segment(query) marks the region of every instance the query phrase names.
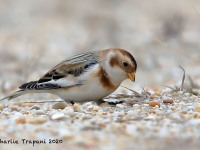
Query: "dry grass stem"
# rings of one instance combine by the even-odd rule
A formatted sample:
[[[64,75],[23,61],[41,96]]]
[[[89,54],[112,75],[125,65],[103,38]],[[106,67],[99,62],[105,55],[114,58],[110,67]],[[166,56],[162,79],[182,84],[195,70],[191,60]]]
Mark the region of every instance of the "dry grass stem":
[[[185,69],[183,67],[179,66],[183,71],[183,75],[181,84],[180,91],[183,91],[183,89],[185,78]]]

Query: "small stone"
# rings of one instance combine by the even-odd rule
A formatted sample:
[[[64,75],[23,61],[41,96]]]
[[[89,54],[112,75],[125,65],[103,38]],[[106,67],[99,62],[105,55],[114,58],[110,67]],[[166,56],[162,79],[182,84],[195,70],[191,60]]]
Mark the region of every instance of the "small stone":
[[[6,112],[11,112],[11,109],[9,108],[5,108],[1,111]]]
[[[0,105],[0,111],[2,111],[5,107],[6,106]]]
[[[74,115],[74,109],[71,107],[66,107],[62,112],[65,114],[70,115]]]
[[[66,117],[65,116],[64,113],[58,112],[56,113],[53,115],[52,115],[51,119],[56,120],[62,119]]]
[[[183,91],[179,91],[177,92],[179,95],[183,95]]]
[[[9,127],[9,125],[8,124],[4,124],[0,126],[0,131],[6,131]]]
[[[173,89],[167,88],[166,88],[161,92],[166,93],[170,93],[172,90]]]
[[[155,114],[156,112],[156,111],[151,109],[150,111],[149,109],[149,114]]]
[[[155,116],[154,115],[150,115],[145,118],[148,120],[155,120]]]
[[[48,121],[50,119],[47,117],[27,117],[26,119],[26,123],[35,124],[42,124]]]
[[[59,102],[55,104],[52,106],[52,109],[65,109],[66,106],[67,108],[67,104],[64,102]]]
[[[170,114],[174,112],[172,110],[168,110],[167,109],[166,114]]]
[[[26,123],[26,121],[25,117],[19,117],[15,119],[15,123],[18,124],[22,124]]]
[[[81,112],[81,108],[80,104],[75,103],[73,106],[74,112]]]
[[[121,104],[117,104],[116,107],[123,109],[125,106]]]
[[[59,135],[62,139],[67,140],[71,139],[75,136],[74,135],[70,130],[64,129],[60,129],[59,131]]]
[[[193,95],[189,98],[192,100],[197,100],[199,98],[197,97],[199,96]]]
[[[99,128],[104,129],[102,128],[106,128],[106,124],[102,123],[100,123],[98,124]]]
[[[10,109],[13,111],[19,111],[19,107],[15,106],[11,106]]]
[[[93,111],[98,111],[99,110],[99,106],[94,106],[93,109]]]
[[[200,105],[197,105],[195,108],[196,113],[197,112],[200,112]]]
[[[20,112],[15,112],[13,116],[14,117],[20,117],[24,115]]]
[[[134,104],[133,107],[135,109],[137,109],[141,106],[138,104]]]
[[[34,110],[39,110],[41,108],[38,106],[34,106],[31,108],[31,110],[36,109]]]
[[[200,119],[193,119],[189,120],[186,124],[188,126],[199,126],[200,124]]]
[[[171,108],[171,110],[175,111],[176,109],[176,107],[174,106],[169,107]]]
[[[171,99],[167,99],[163,100],[163,103],[168,104],[172,104],[173,102],[173,100]]]
[[[100,114],[104,115],[107,115],[107,112],[103,112]]]
[[[154,99],[158,97],[158,95],[154,94],[149,97],[152,99]]]
[[[150,100],[148,99],[146,100],[144,100],[145,105],[146,104],[149,104]]]
[[[130,110],[126,113],[129,115],[134,115],[136,113],[134,111]]]
[[[154,111],[156,112],[156,115],[163,115],[163,111],[159,110]]]
[[[36,110],[35,113],[35,115],[44,115],[46,112],[43,110]]]
[[[200,118],[200,113],[195,113],[194,116],[194,118]]]
[[[149,104],[149,106],[153,107],[157,106],[160,107],[160,103],[157,101],[151,101]]]
[[[189,93],[185,93],[184,95],[188,97],[188,96],[192,95]]]
[[[143,104],[144,107],[148,107],[150,105],[146,104]]]

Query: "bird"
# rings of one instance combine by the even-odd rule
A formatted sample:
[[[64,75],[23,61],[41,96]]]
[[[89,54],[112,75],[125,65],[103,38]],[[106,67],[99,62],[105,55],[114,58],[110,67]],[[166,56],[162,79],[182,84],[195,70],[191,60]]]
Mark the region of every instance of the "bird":
[[[56,95],[62,99],[66,102],[74,104],[75,103],[93,101],[100,102],[104,98],[114,92],[120,85],[125,79],[129,79],[134,82],[137,68],[137,63],[133,55],[126,50],[119,48],[111,48],[97,51],[92,51],[76,55],[68,58],[57,65],[45,74],[38,80],[25,83],[19,86],[19,90],[12,94],[0,100],[10,100],[22,95],[29,93],[48,93]]]

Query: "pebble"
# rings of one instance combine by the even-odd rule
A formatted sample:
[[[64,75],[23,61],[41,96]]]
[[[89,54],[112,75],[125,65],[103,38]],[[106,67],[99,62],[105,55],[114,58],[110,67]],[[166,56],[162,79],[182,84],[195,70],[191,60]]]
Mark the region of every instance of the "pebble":
[[[122,109],[126,107],[125,106],[121,104],[118,104],[115,106]]]
[[[198,105],[195,107],[195,111],[200,112],[200,105]]]
[[[107,115],[109,113],[105,112],[100,113],[103,115]]]
[[[12,106],[10,107],[11,111],[19,111],[21,109],[17,106]]]
[[[172,104],[173,102],[173,100],[171,99],[167,99],[163,100],[163,103],[168,104]]]
[[[98,111],[99,110],[99,106],[94,106],[93,109],[93,111]]]
[[[131,115],[135,115],[135,112],[131,110],[130,109],[127,113],[127,114],[133,116]]]
[[[186,125],[191,126],[199,126],[200,124],[200,119],[191,119],[193,120],[189,120],[186,124]]]
[[[145,118],[148,120],[155,120],[157,118],[153,115],[150,115]]]
[[[34,114],[35,112],[35,115],[42,115],[46,114],[46,111],[42,110],[35,110]]]
[[[148,99],[143,101],[145,102],[143,103],[149,104],[150,100]]]
[[[0,105],[0,111],[1,111],[6,107],[4,105]]]
[[[74,112],[81,112],[81,108],[80,104],[75,103],[73,106]]]
[[[59,102],[55,104],[52,106],[52,109],[65,109],[66,106],[67,108],[67,103],[63,102]]]
[[[133,133],[137,132],[137,126],[133,124],[134,125],[128,125],[127,124],[126,129],[129,134],[135,134]]]
[[[173,89],[167,88],[166,88],[161,92],[166,93],[170,93],[172,90]]]
[[[66,117],[65,116],[64,113],[58,112],[51,116],[51,119],[56,120],[62,119]]]
[[[160,110],[156,110],[155,113],[158,115],[163,115],[164,113],[164,112]]]
[[[71,139],[75,136],[72,131],[71,131],[67,129],[60,129],[59,131],[59,135],[62,139],[69,140]]]
[[[35,124],[42,124],[48,121],[50,119],[47,117],[42,116],[44,117],[27,117],[25,118],[26,122],[26,123]]]
[[[148,104],[143,104],[144,107],[148,107],[150,105]]]
[[[38,106],[34,106],[30,109],[33,110],[34,109],[35,110],[39,110],[41,108]]]
[[[25,117],[19,117],[15,119],[15,123],[18,124],[22,124],[26,123],[26,121]]]
[[[151,101],[149,104],[149,106],[153,107],[157,107],[156,106],[160,107],[160,103],[157,101]]]
[[[172,113],[170,116],[171,118],[175,120],[182,121],[182,120],[179,114],[177,113]]]
[[[137,109],[141,106],[138,104],[134,104],[133,107],[135,109]]]
[[[174,106],[173,106],[169,107],[169,108],[174,111],[175,109],[176,111],[176,107]]]
[[[73,115],[74,113],[74,109],[71,107],[65,107],[65,110],[64,108],[63,113],[67,114],[68,115]]]
[[[178,91],[177,94],[179,95],[183,95],[183,91]]]
[[[185,93],[184,95],[188,97],[192,94],[189,93]]]
[[[5,108],[1,111],[4,112],[11,112],[11,109],[9,108]]]

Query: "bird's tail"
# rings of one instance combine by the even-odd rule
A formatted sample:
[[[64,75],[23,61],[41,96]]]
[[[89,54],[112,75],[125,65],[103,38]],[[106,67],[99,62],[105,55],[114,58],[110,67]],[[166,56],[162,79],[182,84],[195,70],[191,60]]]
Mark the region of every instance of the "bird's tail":
[[[10,100],[22,95],[26,94],[28,92],[24,90],[20,90],[18,91],[17,91],[14,93],[2,99],[0,99],[0,101],[3,100],[8,99],[6,100]]]

